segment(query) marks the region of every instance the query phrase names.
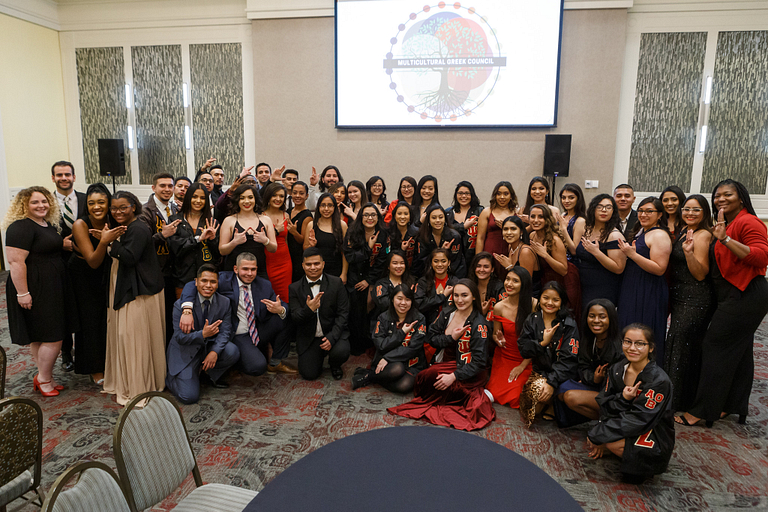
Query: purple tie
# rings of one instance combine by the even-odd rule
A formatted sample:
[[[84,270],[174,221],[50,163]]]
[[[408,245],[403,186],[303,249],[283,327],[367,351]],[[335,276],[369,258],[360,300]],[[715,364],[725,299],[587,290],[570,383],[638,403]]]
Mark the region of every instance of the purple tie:
[[[251,300],[247,285],[242,285],[242,289],[244,294],[244,300],[246,311],[246,315],[248,323],[248,330],[254,345],[258,345],[259,341],[259,336],[258,331],[255,324],[255,320],[254,309],[253,304]]]

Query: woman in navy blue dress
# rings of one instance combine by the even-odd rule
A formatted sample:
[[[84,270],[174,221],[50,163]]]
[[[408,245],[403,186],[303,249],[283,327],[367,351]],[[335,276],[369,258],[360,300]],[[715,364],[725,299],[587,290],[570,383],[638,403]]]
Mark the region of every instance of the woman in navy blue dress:
[[[638,232],[634,234],[632,244],[619,240],[619,248],[628,257],[618,305],[620,324],[624,326],[639,322],[651,327],[657,340],[656,349],[656,357],[660,367],[664,359],[664,345],[662,341],[665,337],[669,294],[665,274],[672,248],[671,238],[666,228],[661,222],[664,210],[660,199],[652,196],[642,200],[638,207]]]

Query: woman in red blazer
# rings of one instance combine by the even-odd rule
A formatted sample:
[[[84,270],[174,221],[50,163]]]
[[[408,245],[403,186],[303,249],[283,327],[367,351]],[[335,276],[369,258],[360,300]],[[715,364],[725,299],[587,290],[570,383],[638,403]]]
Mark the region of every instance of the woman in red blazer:
[[[754,334],[768,311],[768,284],[765,277],[768,260],[768,237],[766,225],[757,218],[747,190],[741,183],[728,179],[717,184],[712,195],[713,211],[717,211],[717,221],[713,230],[716,241],[710,251],[715,263],[710,265],[717,297],[717,307],[702,343],[702,369],[696,398],[690,410],[675,419],[679,424],[694,425],[703,420],[709,426],[715,421],[733,413],[739,414],[739,424],[746,421],[754,371],[753,348]]]

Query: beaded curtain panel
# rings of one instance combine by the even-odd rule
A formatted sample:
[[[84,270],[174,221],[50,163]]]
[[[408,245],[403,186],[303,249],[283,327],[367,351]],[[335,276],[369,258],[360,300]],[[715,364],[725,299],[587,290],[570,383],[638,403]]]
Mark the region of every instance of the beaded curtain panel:
[[[735,416],[718,422],[711,429],[677,427],[677,444],[668,471],[641,486],[623,484],[618,480],[619,460],[611,456],[595,462],[587,457],[586,426],[559,430],[554,423],[537,420],[531,429],[525,429],[517,410],[495,404],[497,418],[489,427],[473,433],[505,446],[531,460],[559,482],[587,511],[715,510],[742,508],[768,509],[768,322],[763,323],[755,341],[755,379],[747,425],[737,425]],[[297,376],[269,375],[253,378],[234,373],[229,378],[230,388],[223,390],[203,387],[199,404],[181,406],[204,482],[232,484],[259,491],[292,463],[321,446],[351,434],[384,427],[415,424],[419,422],[388,414],[386,408],[408,401],[412,397],[394,395],[375,385],[352,391],[350,379],[356,367],[367,365],[368,357],[353,357],[344,366],[345,379],[335,382],[327,369],[319,381],[307,382]],[[113,430],[120,408],[84,376],[61,372],[57,364],[54,377],[68,388],[58,398],[43,398],[32,392],[31,382],[36,371],[27,348],[9,345],[3,276],[0,291],[0,344],[9,351],[8,394],[35,398],[44,411],[43,488],[48,490],[57,476],[79,461],[97,460],[115,468],[111,447]],[[190,476],[176,493],[151,510],[169,511],[180,497],[190,492],[195,485]]]

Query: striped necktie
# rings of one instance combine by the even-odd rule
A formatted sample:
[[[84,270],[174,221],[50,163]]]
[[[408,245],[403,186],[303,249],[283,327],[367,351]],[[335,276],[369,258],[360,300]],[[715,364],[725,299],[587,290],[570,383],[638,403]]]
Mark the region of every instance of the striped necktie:
[[[67,227],[71,229],[74,223],[74,214],[72,209],[69,203],[69,197],[64,199],[64,210],[62,213],[63,218]]]
[[[246,310],[246,315],[248,323],[248,330],[254,345],[258,345],[259,341],[260,341],[258,331],[255,324],[255,317],[253,304],[251,300],[247,285],[242,285],[242,289],[244,297],[244,301]]]

